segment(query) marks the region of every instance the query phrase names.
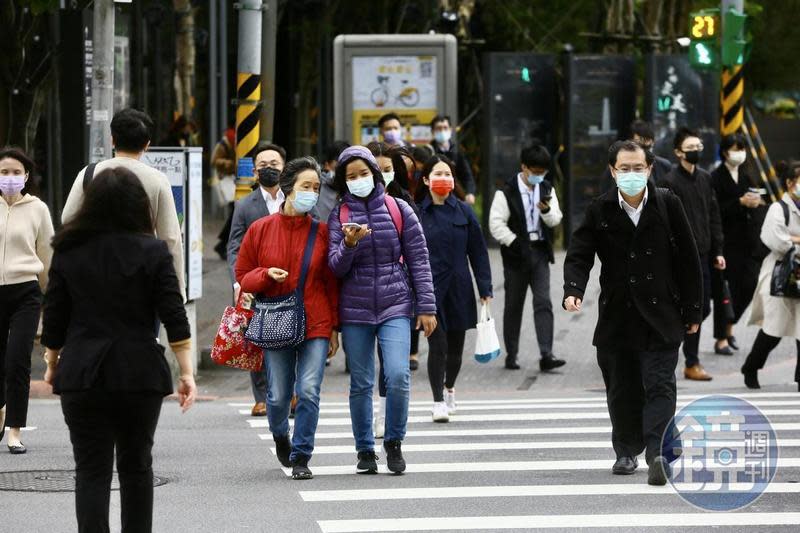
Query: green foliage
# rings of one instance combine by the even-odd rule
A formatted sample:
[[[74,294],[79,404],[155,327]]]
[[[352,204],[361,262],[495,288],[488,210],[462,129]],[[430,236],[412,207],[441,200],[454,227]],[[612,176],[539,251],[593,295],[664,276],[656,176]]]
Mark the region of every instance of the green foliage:
[[[59,7],[59,0],[18,0],[19,4],[24,7],[29,7],[34,15],[40,15],[49,12],[56,11]]]

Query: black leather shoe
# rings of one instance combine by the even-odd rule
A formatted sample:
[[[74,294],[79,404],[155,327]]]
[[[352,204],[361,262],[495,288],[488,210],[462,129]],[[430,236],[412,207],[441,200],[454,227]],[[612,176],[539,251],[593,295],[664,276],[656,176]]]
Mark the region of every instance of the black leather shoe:
[[[516,357],[513,357],[507,356],[505,360],[505,368],[511,370],[518,370],[521,368],[518,362]]]
[[[292,450],[291,443],[288,436],[277,437],[273,436],[276,446],[276,454],[279,461],[284,467],[288,467],[292,466],[290,459],[290,455]]]
[[[750,389],[760,389],[760,385],[758,379],[758,370],[748,370],[742,367],[741,371],[744,376],[744,381],[746,386]]]
[[[15,446],[9,445],[8,448],[10,453],[13,454],[25,454],[27,450],[25,446],[21,443],[18,445],[13,445]]]
[[[650,463],[648,471],[648,485],[661,486],[666,484],[668,479],[671,475],[671,467],[665,458],[661,456],[658,456]]]
[[[615,475],[629,475],[633,474],[638,466],[638,460],[634,457],[630,457],[624,456],[618,458],[614,464],[612,468],[612,473]]]
[[[734,353],[731,346],[730,345],[720,348],[716,343],[714,349],[716,355],[721,355],[730,356],[734,355]]]
[[[541,357],[539,364],[541,371],[548,371],[564,366],[566,363],[566,361],[557,358],[551,354],[546,354]]]
[[[226,247],[223,242],[218,242],[216,246],[215,244],[214,251],[217,253],[221,260],[227,260],[227,251]]]
[[[419,367],[419,361],[417,357],[413,357],[409,359],[409,366],[411,371],[416,371]]]
[[[735,336],[731,336],[727,338],[729,346],[734,350],[739,350],[739,346],[737,342],[737,340]]]

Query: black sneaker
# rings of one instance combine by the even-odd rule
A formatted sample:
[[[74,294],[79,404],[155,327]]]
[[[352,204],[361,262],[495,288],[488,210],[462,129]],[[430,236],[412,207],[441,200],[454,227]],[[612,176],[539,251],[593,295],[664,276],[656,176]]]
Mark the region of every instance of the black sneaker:
[[[284,467],[291,467],[290,456],[292,450],[291,443],[288,436],[280,436],[282,437],[273,436],[276,446],[276,454],[279,461]]]
[[[546,354],[541,357],[539,364],[541,371],[550,371],[563,366],[566,364],[566,361],[557,358],[552,354]]]
[[[297,480],[304,480],[313,479],[313,475],[311,471],[308,467],[308,464],[310,457],[306,455],[297,455],[292,462],[292,479]]]
[[[384,443],[384,448],[387,454],[387,466],[390,471],[396,474],[402,474],[406,469],[406,464],[401,451],[401,441],[389,441]]]
[[[377,461],[378,458],[374,451],[364,451],[362,452],[358,452],[357,457],[358,457],[357,472],[359,474],[377,474],[378,470]]]

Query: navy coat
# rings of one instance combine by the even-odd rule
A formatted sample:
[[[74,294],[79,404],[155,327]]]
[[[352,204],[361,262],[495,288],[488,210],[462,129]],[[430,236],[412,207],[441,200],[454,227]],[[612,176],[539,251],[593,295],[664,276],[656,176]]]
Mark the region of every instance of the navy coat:
[[[474,328],[477,322],[477,308],[470,270],[470,264],[474,273],[480,297],[493,296],[490,262],[487,247],[478,220],[469,206],[450,194],[442,206],[435,205],[429,195],[420,203],[421,219],[428,248],[433,279],[439,325],[445,330],[459,331]]]

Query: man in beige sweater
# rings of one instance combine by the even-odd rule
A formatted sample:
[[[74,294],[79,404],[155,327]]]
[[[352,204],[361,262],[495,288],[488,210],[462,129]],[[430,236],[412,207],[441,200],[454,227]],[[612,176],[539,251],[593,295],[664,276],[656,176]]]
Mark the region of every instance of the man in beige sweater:
[[[126,108],[116,113],[111,122],[111,132],[115,153],[114,158],[97,163],[94,172],[94,176],[108,168],[123,167],[133,172],[140,180],[149,198],[155,224],[155,236],[166,242],[172,256],[181,291],[185,298],[184,250],[180,226],[170,184],[166,175],[139,160],[150,145],[153,122],[146,113],[130,108]],[[62,222],[67,223],[76,215],[83,202],[85,167],[78,174],[69,194],[62,213]]]

